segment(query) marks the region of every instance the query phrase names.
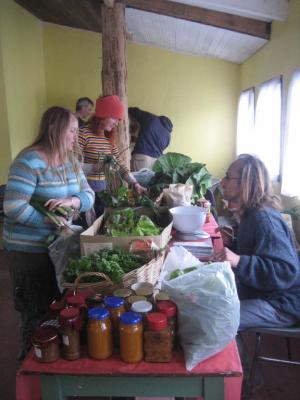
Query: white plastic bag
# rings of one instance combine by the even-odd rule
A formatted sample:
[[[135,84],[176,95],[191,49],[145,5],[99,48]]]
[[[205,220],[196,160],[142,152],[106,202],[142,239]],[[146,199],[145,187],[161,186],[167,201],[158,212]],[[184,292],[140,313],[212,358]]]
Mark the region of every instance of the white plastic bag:
[[[228,262],[221,263],[202,264],[195,270],[172,280],[162,280],[162,289],[167,292],[172,300],[177,304],[178,314],[179,338],[184,351],[186,366],[187,370],[191,370],[200,362],[210,357],[224,349],[236,335],[239,324],[240,316],[239,314],[240,306],[235,283],[234,275]]]

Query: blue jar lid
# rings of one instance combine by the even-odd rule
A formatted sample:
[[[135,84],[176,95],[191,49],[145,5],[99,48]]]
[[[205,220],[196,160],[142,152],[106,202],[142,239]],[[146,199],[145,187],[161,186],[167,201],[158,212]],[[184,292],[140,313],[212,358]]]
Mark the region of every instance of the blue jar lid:
[[[105,305],[109,308],[117,308],[123,305],[124,304],[124,300],[122,298],[115,296],[108,296],[104,298]]]
[[[123,313],[120,317],[120,319],[122,323],[127,325],[136,324],[140,322],[141,322],[142,318],[140,314],[139,314],[135,312],[130,311]]]
[[[102,307],[98,307],[94,308],[93,308],[89,310],[88,311],[88,317],[91,319],[98,320],[102,320],[110,316],[110,314],[108,310]]]

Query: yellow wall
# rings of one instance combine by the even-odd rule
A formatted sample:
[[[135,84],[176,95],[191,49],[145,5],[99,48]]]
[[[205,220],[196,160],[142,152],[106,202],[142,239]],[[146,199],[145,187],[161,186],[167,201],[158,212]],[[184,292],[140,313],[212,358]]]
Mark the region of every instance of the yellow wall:
[[[1,134],[0,183],[5,183],[10,162],[20,150],[31,142],[37,133],[39,119],[46,106],[46,90],[44,74],[43,35],[43,29],[41,23],[34,17],[11,0],[1,0],[0,7],[0,35],[1,39],[0,56],[0,86],[1,90],[0,99],[0,108],[7,111],[1,119]]]
[[[177,151],[191,156],[193,160],[207,163],[209,170],[215,175],[221,175],[234,154],[235,117],[239,87],[239,65],[218,60],[177,54],[151,47],[128,44],[127,48],[129,105],[136,106],[157,114],[164,114],[170,117],[174,125],[172,140],[168,151]],[[88,96],[94,99],[101,93],[101,35],[54,25],[48,24],[44,27],[46,79],[48,98],[48,105],[59,104],[73,109],[77,97]]]

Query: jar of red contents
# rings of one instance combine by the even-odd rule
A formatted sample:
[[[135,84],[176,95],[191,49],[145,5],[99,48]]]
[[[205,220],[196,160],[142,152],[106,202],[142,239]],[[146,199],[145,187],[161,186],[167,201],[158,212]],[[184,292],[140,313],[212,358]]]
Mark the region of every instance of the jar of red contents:
[[[62,345],[63,343],[62,352],[62,356],[67,360],[75,360],[80,358],[80,330],[82,326],[82,322],[79,309],[70,307],[62,310],[59,317],[60,327],[60,332],[62,336]]]
[[[102,295],[100,294],[95,294],[92,296],[87,297],[85,301],[88,309],[101,307],[104,306],[103,302],[104,300]]]
[[[81,294],[78,294],[74,295],[68,296],[66,300],[67,306],[72,307],[79,309],[82,322],[82,327],[80,333],[80,340],[81,344],[86,344],[86,330],[87,316],[86,312],[87,308],[84,297],[83,298]]]
[[[115,346],[119,346],[119,320],[121,315],[126,311],[125,308],[124,301],[122,298],[114,296],[107,296],[104,300],[106,306],[110,314],[110,318],[112,323],[113,331],[113,337]]]
[[[120,354],[121,358],[124,362],[131,363],[137,363],[143,359],[143,327],[142,320],[141,316],[137,313],[128,311],[122,314],[120,318],[119,325],[120,347]]]
[[[146,362],[170,362],[172,358],[172,334],[165,314],[159,313],[153,312],[155,313],[149,313],[146,317],[146,328],[144,334],[144,358]]]
[[[59,357],[59,346],[58,333],[56,329],[52,327],[46,326],[48,327],[39,327],[34,330],[33,335],[31,340],[34,348],[34,354],[38,361],[44,363],[48,363],[56,361]]]
[[[49,318],[52,319],[57,319],[61,310],[65,308],[65,304],[63,300],[58,300],[60,301],[55,301],[49,305]]]
[[[158,312],[160,312],[166,315],[171,330],[172,336],[172,340],[173,348],[175,344],[175,340],[177,329],[177,307],[175,303],[170,300],[164,300],[166,301],[161,301],[157,303],[156,307]]]

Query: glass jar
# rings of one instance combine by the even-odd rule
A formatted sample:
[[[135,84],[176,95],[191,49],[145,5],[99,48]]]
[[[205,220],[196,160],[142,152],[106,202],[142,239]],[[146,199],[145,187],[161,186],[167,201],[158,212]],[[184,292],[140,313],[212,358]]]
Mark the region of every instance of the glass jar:
[[[167,292],[161,291],[160,291],[156,294],[155,298],[155,302],[157,303],[161,301],[170,300],[170,298]]]
[[[156,307],[158,312],[165,314],[168,320],[168,323],[170,327],[172,335],[172,340],[173,346],[174,348],[177,329],[177,307],[175,303],[170,300],[165,300],[167,301],[161,301],[157,303]]]
[[[107,296],[104,301],[107,308],[110,314],[110,318],[112,323],[113,333],[113,337],[115,346],[119,346],[119,321],[120,317],[126,310],[125,311],[124,301],[122,298],[114,296]]]
[[[46,326],[48,327],[39,327],[34,330],[33,335],[31,340],[34,348],[34,353],[36,358],[39,362],[46,363],[50,363],[56,361],[59,357],[59,346],[58,333],[56,329],[52,327]]]
[[[103,306],[103,302],[104,300],[102,295],[100,294],[95,294],[92,296],[90,296],[86,298],[86,304],[88,309],[101,307]]]
[[[87,337],[88,353],[90,357],[96,359],[100,360],[109,358],[113,353],[112,326],[109,312],[106,308],[100,307],[98,308],[93,308],[88,311]]]
[[[150,312],[151,312],[153,307],[151,303],[147,301],[138,301],[134,303],[133,302],[131,309],[133,312],[138,313],[142,316],[143,322],[145,319],[146,315]]]
[[[64,301],[60,300],[57,300],[53,302],[49,305],[49,319],[57,319],[59,316],[60,311],[65,308],[65,304]]]
[[[72,307],[61,310],[59,318],[60,324],[60,332],[62,336],[62,356],[67,360],[75,360],[80,358],[80,330],[82,326],[82,321],[79,309]]]
[[[146,328],[144,332],[144,358],[146,362],[170,362],[172,358],[172,335],[167,319],[166,315],[161,313],[154,312],[150,313],[146,316]]]
[[[147,301],[153,302],[153,296],[154,288],[153,284],[146,282],[137,282],[131,286],[131,289],[134,290],[135,294],[138,296],[142,296],[146,297]]]
[[[80,333],[80,343],[83,345],[87,344],[86,343],[86,334],[87,314],[87,307],[85,302],[85,298],[81,294],[77,294],[75,295],[67,296],[66,303],[68,307],[73,307],[79,309],[82,322],[82,327]]]
[[[130,306],[129,306],[127,301],[128,297],[132,295],[133,293],[134,292],[130,289],[126,288],[121,288],[123,289],[118,289],[114,290],[113,294],[114,296],[122,298],[124,301],[125,308],[130,309]]]
[[[122,314],[120,318],[119,326],[120,346],[120,354],[121,358],[124,362],[131,363],[137,363],[143,359],[143,327],[142,320],[141,316],[137,313],[128,311]]]
[[[140,296],[132,295],[127,298],[127,302],[130,309],[131,309],[131,308],[133,304],[134,303],[138,301],[147,301],[147,298],[144,296]]]

